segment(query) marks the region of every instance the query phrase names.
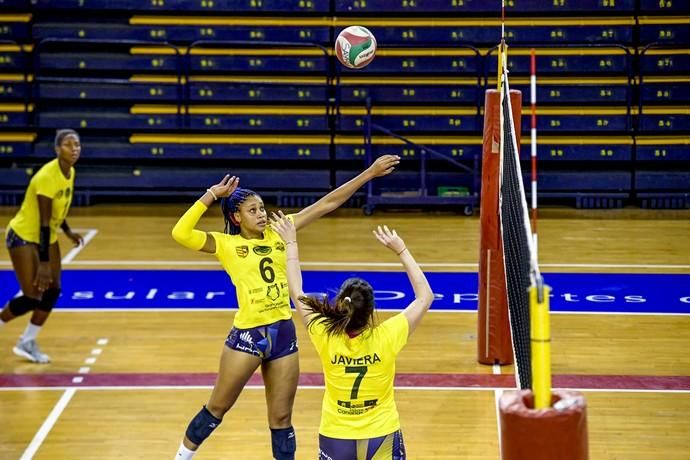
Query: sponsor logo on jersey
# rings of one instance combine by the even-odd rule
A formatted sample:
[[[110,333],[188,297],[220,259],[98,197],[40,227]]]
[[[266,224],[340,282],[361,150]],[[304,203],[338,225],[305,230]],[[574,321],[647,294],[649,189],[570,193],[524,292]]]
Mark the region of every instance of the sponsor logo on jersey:
[[[248,246],[244,245],[245,246],[239,246],[235,248],[237,253],[238,257],[244,258],[248,256],[249,251]]]
[[[280,296],[280,289],[277,284],[273,284],[268,286],[267,292],[266,296],[273,301],[276,301]]]
[[[272,248],[269,246],[255,246],[253,249],[254,253],[260,256],[264,256],[269,254],[272,252]]]
[[[281,251],[285,251],[285,247],[284,243],[279,241],[279,242],[276,243],[275,248],[276,250]]]
[[[64,193],[64,191],[63,190],[59,190],[57,193],[55,198],[58,199],[62,198],[62,197]]]

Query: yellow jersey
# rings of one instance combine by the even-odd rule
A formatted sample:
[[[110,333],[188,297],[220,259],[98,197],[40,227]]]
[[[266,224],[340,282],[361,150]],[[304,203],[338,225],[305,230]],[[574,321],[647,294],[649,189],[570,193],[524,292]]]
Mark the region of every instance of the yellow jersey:
[[[325,377],[325,392],[322,405],[322,412],[319,434],[338,439],[364,439],[386,435],[400,429],[399,416],[394,398],[394,381],[397,355],[407,342],[409,324],[404,314],[400,313],[388,319],[371,330],[352,338],[345,334],[328,336],[322,323],[314,323],[309,329],[308,333],[319,354]]]
[[[265,230],[263,239],[246,239],[239,235],[233,235],[217,232],[210,232],[216,243],[215,255],[235,286],[238,304],[238,311],[234,319],[234,326],[241,329],[246,329],[273,323],[277,321],[292,318],[292,312],[290,306],[286,267],[286,247],[280,235],[267,226]]]
[[[74,186],[75,171],[73,167],[70,168],[69,178],[64,177],[57,158],[42,166],[30,181],[21,206],[18,212],[8,225],[22,239],[36,244],[40,243],[40,216],[37,196],[41,195],[52,199],[52,211],[49,225],[50,229],[50,244],[55,243],[58,237],[57,230],[65,219],[67,215],[72,201]]]

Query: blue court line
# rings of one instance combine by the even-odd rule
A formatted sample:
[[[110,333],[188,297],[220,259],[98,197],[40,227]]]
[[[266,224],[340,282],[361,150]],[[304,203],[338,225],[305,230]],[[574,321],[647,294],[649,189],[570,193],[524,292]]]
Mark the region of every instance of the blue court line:
[[[99,270],[69,269],[63,273],[63,293],[56,308],[121,309],[177,308],[224,309],[236,307],[235,291],[226,274],[218,270]],[[546,283],[552,287],[551,310],[556,312],[571,311],[575,312],[626,313],[690,314],[690,274],[626,274],[548,273],[544,275]],[[406,275],[400,272],[336,271],[303,271],[304,287],[308,293],[327,292],[332,294],[344,280],[352,276],[360,276],[369,281],[375,289],[378,309],[404,309],[414,297]],[[469,311],[477,309],[477,273],[447,273],[431,272],[426,274],[437,298],[432,306],[432,310]],[[13,272],[5,270],[0,272],[0,300],[10,299],[19,289]]]

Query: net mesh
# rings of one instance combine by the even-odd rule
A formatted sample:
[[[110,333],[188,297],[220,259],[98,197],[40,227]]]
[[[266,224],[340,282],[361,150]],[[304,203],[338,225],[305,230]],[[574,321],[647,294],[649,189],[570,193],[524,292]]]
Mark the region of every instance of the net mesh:
[[[507,72],[504,72],[501,96],[501,151],[500,213],[501,227],[507,290],[508,306],[515,362],[517,383],[520,389],[528,389],[532,387],[530,335],[529,288],[537,271],[536,258],[534,258],[526,198],[523,183],[509,91]]]

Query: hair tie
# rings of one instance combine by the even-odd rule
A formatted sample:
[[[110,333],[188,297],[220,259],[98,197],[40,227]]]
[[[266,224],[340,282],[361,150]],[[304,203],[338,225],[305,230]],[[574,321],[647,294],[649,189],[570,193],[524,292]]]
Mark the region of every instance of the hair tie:
[[[349,303],[347,304],[351,303],[352,299],[348,296],[347,296],[343,298],[344,302]]]

